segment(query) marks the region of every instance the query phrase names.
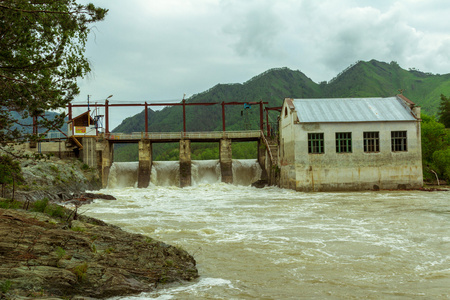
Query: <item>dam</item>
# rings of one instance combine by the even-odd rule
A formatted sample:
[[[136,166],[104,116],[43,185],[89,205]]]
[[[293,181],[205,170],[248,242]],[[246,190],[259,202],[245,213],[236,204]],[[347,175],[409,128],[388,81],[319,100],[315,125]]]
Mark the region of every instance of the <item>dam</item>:
[[[136,188],[138,185],[139,162],[114,162],[111,167],[107,185],[107,188]],[[180,180],[180,166],[178,161],[153,161],[149,187],[156,186],[166,187],[171,186],[178,187]],[[221,174],[221,169],[219,160],[192,160],[192,186],[197,186],[203,184],[214,184],[222,181]],[[249,186],[254,182],[259,180],[261,176],[262,170],[256,159],[246,159],[244,160],[233,160],[232,165],[232,175],[234,179],[233,184],[236,185]]]

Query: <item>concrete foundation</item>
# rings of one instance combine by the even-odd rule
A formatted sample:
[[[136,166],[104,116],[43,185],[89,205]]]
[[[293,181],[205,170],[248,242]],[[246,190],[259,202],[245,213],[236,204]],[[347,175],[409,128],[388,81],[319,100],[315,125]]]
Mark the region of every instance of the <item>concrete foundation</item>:
[[[191,141],[189,140],[180,140],[180,174],[180,187],[192,186],[191,185]]]
[[[96,140],[94,137],[85,137],[83,138],[82,139],[83,148],[81,151],[81,156],[84,163],[91,167],[95,168],[97,165]]]
[[[220,145],[219,149],[221,172],[222,182],[227,183],[233,183],[232,162],[232,155],[231,140],[229,139],[221,139],[220,141]]]
[[[139,156],[138,179],[138,188],[147,188],[150,182],[151,171],[152,165],[152,146],[150,140],[140,140],[139,143]]]

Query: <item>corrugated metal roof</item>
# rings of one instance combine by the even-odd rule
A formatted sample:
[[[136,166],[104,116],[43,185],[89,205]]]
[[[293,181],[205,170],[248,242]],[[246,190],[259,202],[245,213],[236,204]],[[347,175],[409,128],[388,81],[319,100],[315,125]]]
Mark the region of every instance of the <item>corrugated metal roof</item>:
[[[387,98],[345,98],[311,99],[294,99],[294,105],[300,122],[359,122],[382,121],[411,121],[415,120],[409,109],[396,97],[391,97]]]

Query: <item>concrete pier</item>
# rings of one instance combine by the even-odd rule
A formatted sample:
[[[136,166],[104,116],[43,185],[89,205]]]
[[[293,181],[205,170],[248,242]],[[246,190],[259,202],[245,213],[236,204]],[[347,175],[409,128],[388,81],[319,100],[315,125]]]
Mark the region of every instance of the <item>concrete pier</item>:
[[[227,183],[233,183],[232,162],[232,155],[231,140],[229,139],[221,139],[220,142],[219,151],[221,172],[222,182]]]
[[[138,188],[147,188],[150,182],[151,171],[152,165],[152,145],[150,140],[142,140],[138,142],[139,146],[139,155],[138,178]]]
[[[192,186],[191,185],[191,141],[189,140],[184,139],[180,140],[180,149],[179,153],[180,161],[180,187]]]
[[[263,180],[268,181],[268,173],[266,169],[266,157],[267,151],[266,146],[262,140],[259,140],[258,143],[258,162],[262,170],[261,176],[260,180]]]
[[[103,144],[102,155],[102,187],[105,188],[107,187],[108,179],[110,171],[110,168],[112,164],[113,160],[113,152],[114,148],[112,144],[108,141],[106,140],[101,144]]]

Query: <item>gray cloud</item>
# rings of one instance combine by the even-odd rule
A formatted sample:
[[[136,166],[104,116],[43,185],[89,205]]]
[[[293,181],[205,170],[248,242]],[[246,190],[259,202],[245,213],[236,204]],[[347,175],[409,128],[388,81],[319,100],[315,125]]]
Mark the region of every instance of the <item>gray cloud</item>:
[[[86,79],[80,80],[81,93],[77,101],[84,101],[88,94],[99,101],[114,93],[113,101],[144,101],[181,99],[184,94],[191,95],[205,90],[219,83],[242,82],[270,68],[284,66],[300,70],[317,82],[330,79],[349,65],[359,60],[375,59],[385,61],[396,61],[404,68],[414,67],[426,72],[449,73],[450,19],[450,3],[437,0],[388,0],[324,0],[320,1],[304,0],[250,0],[246,1],[228,0],[138,0],[120,1],[94,0],[94,4],[111,9],[106,20],[96,25],[87,46],[87,55],[92,63],[93,73]]]

